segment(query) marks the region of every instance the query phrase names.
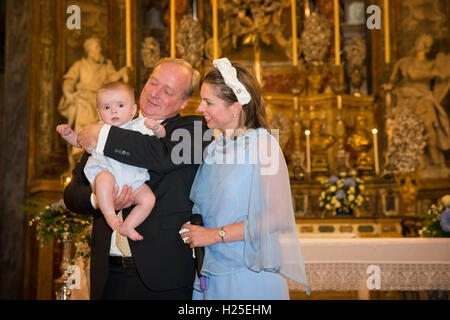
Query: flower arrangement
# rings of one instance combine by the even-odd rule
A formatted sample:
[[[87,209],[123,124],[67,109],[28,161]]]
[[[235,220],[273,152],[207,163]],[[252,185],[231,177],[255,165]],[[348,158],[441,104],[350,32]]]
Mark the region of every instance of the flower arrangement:
[[[323,190],[319,197],[319,204],[322,209],[328,211],[334,211],[338,210],[343,212],[351,213],[353,209],[361,206],[365,200],[363,196],[364,186],[363,182],[361,179],[354,176],[349,176],[345,173],[341,173],[338,177],[333,175],[322,181],[322,186]]]
[[[28,199],[25,210],[31,218],[29,222],[30,227],[34,225],[36,226],[36,237],[42,244],[46,244],[50,242],[52,238],[56,238],[58,242],[72,240],[78,245],[83,244],[90,246],[90,229],[93,221],[92,217],[75,213],[67,209],[62,199],[59,201],[50,205],[46,205],[48,202],[44,200]],[[89,253],[79,250],[77,253],[82,256],[86,257]]]
[[[437,205],[432,205],[428,211],[425,217],[424,224],[423,228],[419,232],[420,237],[450,237],[450,194],[441,198],[441,203]]]

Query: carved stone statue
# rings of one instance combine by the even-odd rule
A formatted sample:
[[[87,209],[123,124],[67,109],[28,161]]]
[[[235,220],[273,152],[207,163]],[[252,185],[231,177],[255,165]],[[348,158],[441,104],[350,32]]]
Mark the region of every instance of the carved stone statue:
[[[409,55],[397,61],[394,68],[390,81],[390,85],[394,87],[393,93],[394,93],[396,100],[395,108],[407,108],[424,121],[425,129],[426,147],[420,165],[420,169],[422,176],[427,178],[442,177],[450,176],[450,169],[446,166],[445,159],[443,152],[450,149],[450,128],[448,115],[440,104],[449,89],[449,77],[450,61],[448,56],[441,53],[436,60],[429,60],[426,56],[429,52],[433,43],[433,39],[430,35],[422,34],[416,39],[415,44]],[[432,79],[437,80],[437,84],[432,88]]]
[[[58,109],[62,116],[68,119],[68,123],[74,130],[78,131],[90,122],[98,120],[96,101],[96,92],[106,83],[127,78],[127,69],[125,66],[117,72],[111,61],[104,58],[101,52],[100,40],[97,38],[89,38],[84,42],[83,46],[87,56],[75,62],[64,76],[62,86],[63,96],[60,101]],[[78,161],[82,154],[83,149],[68,147],[69,170],[71,170]]]
[[[311,132],[310,136],[311,150],[311,171],[314,173],[327,173],[329,169],[327,157],[327,151],[335,142],[334,136],[325,133],[322,129],[322,119],[311,119]]]
[[[356,123],[354,133],[349,136],[347,140],[347,145],[350,149],[355,159],[355,166],[356,170],[365,172],[373,170],[373,157],[370,152],[372,148],[372,138],[371,133],[367,130],[368,126],[367,120],[365,116],[359,115],[356,119]]]

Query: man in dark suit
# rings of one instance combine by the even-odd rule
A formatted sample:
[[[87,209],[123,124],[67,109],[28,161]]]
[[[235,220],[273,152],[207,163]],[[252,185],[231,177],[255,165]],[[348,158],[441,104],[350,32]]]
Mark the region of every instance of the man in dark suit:
[[[89,151],[93,149],[120,162],[148,169],[150,174],[149,186],[156,196],[156,204],[149,217],[135,229],[145,238],[141,241],[129,241],[131,256],[126,256],[117,249],[115,233],[107,225],[103,216],[96,207],[95,197],[84,174],[83,169],[89,155],[86,153],[73,171],[73,179],[64,191],[64,201],[70,210],[80,213],[92,214],[94,218],[92,237],[91,268],[91,299],[191,299],[195,269],[191,249],[181,240],[178,232],[182,224],[191,219],[192,203],[189,199],[190,190],[205,148],[209,142],[202,139],[202,133],[208,128],[200,116],[180,116],[179,111],[187,106],[188,100],[199,83],[200,77],[199,73],[183,60],[165,58],[158,63],[141,93],[140,100],[141,116],[163,121],[167,133],[166,137],[161,139],[132,131],[100,124],[89,124],[79,134],[79,144]],[[131,210],[132,198],[130,189],[125,187],[115,202],[115,210],[122,209],[124,219]],[[188,136],[191,141],[181,141],[186,148],[180,151],[180,132],[185,140]],[[180,163],[180,157],[186,161]]]

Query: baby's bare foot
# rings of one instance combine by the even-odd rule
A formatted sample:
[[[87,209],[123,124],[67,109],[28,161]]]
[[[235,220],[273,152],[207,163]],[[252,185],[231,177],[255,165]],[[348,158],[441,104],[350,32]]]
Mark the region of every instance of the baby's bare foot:
[[[116,230],[123,222],[117,215],[106,215],[105,218],[108,225],[112,230]]]
[[[123,224],[122,224],[119,230],[119,233],[124,236],[134,241],[138,241],[143,240],[143,237],[133,228],[126,223],[125,223]]]

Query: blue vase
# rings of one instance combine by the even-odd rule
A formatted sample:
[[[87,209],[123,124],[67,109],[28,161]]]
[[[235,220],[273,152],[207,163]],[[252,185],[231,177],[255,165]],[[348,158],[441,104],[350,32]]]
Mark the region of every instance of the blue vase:
[[[353,212],[352,208],[337,208],[336,211],[336,216],[352,216],[353,214]]]

